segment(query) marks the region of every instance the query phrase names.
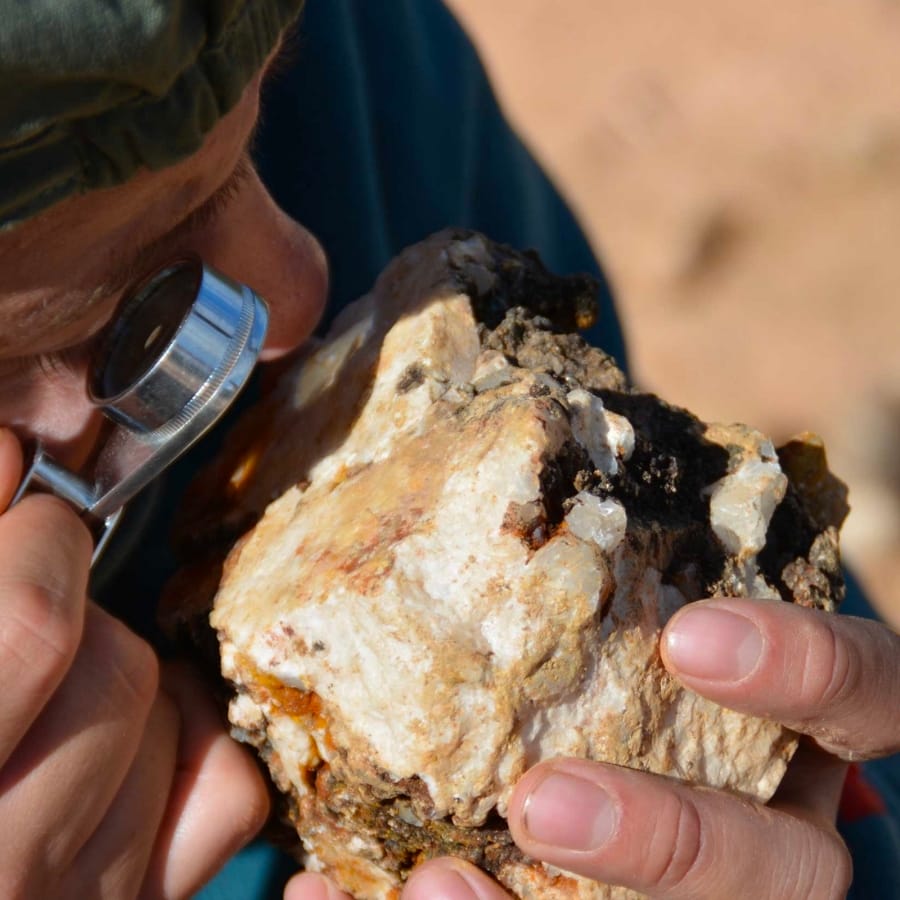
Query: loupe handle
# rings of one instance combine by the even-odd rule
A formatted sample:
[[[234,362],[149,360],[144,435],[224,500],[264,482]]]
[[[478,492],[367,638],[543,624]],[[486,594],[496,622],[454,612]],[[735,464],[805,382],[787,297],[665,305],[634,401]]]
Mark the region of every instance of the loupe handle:
[[[90,512],[96,501],[96,489],[60,465],[48,455],[39,441],[34,448],[30,464],[10,504],[14,505],[29,492],[38,490],[51,493],[71,503],[85,520],[95,537],[91,566],[95,564],[101,555],[120,520],[124,507],[117,509],[103,519],[98,519]]]

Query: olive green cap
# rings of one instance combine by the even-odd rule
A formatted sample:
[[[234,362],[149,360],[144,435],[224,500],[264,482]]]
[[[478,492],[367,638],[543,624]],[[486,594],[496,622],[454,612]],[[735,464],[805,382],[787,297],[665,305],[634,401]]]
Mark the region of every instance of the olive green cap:
[[[195,152],[218,120],[231,109],[273,48],[281,31],[297,17],[304,0],[0,0],[0,230],[8,229],[70,196],[123,183],[142,168],[161,169]]]

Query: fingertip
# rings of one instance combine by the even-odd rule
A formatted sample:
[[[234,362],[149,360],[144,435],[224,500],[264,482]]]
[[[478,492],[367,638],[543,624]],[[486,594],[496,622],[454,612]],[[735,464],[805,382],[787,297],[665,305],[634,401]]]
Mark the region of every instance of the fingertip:
[[[252,840],[266,822],[270,812],[270,795],[260,772],[248,750],[228,736],[225,724],[203,682],[187,665],[167,663],[162,666],[161,685],[180,711],[182,724],[177,772],[170,794],[167,812],[154,853],[151,882],[166,896],[188,896],[207,880],[235,853]]]
[[[271,809],[271,800],[269,790],[251,751],[230,736],[227,721],[214,702],[209,686],[192,665],[179,662],[166,662],[161,669],[161,686],[178,706],[184,723],[180,753],[180,775],[193,790],[205,793],[224,816],[217,826],[230,828],[233,843],[239,847],[249,842],[267,822]],[[205,805],[200,808],[207,814],[208,810]]]
[[[538,785],[542,781],[552,772],[554,764],[560,760],[546,760],[535,765],[517,780],[508,802],[507,815],[507,822],[514,840],[519,844],[528,839],[524,824],[525,813],[529,798]]]
[[[660,651],[664,665],[676,677],[706,681],[732,683],[741,681],[752,675],[759,666],[766,644],[766,639],[756,620],[752,604],[763,601],[752,601],[749,607],[737,602],[716,600],[689,604],[681,609],[665,626],[660,644]]]
[[[898,743],[897,717],[889,715],[900,689],[900,637],[880,623],[777,600],[738,598],[716,598],[686,605],[667,623],[660,639],[660,655],[668,671],[689,689],[732,710],[768,719],[814,738],[821,748],[844,759],[859,760],[895,753]]]
[[[517,780],[508,803],[508,824],[515,840],[525,836],[524,821],[531,797],[541,784],[555,774],[562,773],[590,779],[603,777],[602,772],[609,764],[586,759],[565,757],[555,757],[536,764]]]
[[[427,862],[416,868],[409,878],[402,894],[402,900],[509,900],[510,895],[486,874],[474,866],[459,859],[447,858],[439,858]]]
[[[242,843],[249,841],[267,821],[270,811],[270,795],[265,781],[248,748],[231,737],[225,717],[214,701],[210,686],[194,666],[182,661],[167,661],[161,666],[160,685],[180,709],[184,724],[180,768],[183,776],[231,786],[227,798],[230,805],[240,811],[240,819],[244,822],[246,837]]]
[[[237,783],[242,786],[231,801],[234,843],[241,848],[255,838],[268,820],[272,811],[271,795],[267,784],[249,749],[226,734],[218,738],[220,756],[218,780],[222,782],[223,788]]]
[[[621,800],[609,786],[610,777],[615,775],[608,765],[587,760],[561,758],[534,766],[517,784],[509,806],[509,825],[514,839],[520,848],[530,855],[540,855],[543,848],[564,847],[571,851],[596,853],[615,837],[622,817]]]
[[[284,900],[353,900],[349,895],[341,891],[327,878],[319,873],[303,872],[293,876],[286,886],[284,893]]]
[[[0,426],[0,513],[6,509],[14,496],[22,477],[23,461],[23,455],[20,443],[11,429]]]

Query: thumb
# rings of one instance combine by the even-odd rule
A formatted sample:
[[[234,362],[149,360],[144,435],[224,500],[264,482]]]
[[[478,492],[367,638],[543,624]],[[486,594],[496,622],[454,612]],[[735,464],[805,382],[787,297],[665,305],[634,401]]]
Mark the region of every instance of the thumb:
[[[21,480],[23,460],[21,446],[15,435],[10,429],[0,427],[0,513],[4,512],[13,498]]]

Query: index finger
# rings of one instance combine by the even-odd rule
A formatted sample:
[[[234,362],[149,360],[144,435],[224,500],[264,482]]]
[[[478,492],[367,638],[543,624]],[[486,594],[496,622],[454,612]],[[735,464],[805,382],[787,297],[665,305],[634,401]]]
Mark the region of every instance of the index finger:
[[[0,681],[7,689],[0,694],[0,766],[4,762],[36,718],[68,672],[81,639],[92,544],[88,531],[72,509],[59,499],[46,495],[28,496],[14,508],[0,515]]]
[[[166,813],[159,829],[143,892],[149,896],[191,896],[226,862],[227,858],[250,840],[266,822],[270,808],[269,794],[258,768],[247,748],[232,739],[226,729],[226,722],[203,681],[188,666],[170,662],[163,667],[161,685],[181,714],[181,728],[176,772],[169,793]]]
[[[674,615],[662,633],[661,651],[666,668],[689,688],[727,707],[776,721],[814,738],[824,749],[850,761],[888,755],[900,749],[900,637],[878,622],[802,608],[784,602],[735,599],[716,599],[688,605]]]

